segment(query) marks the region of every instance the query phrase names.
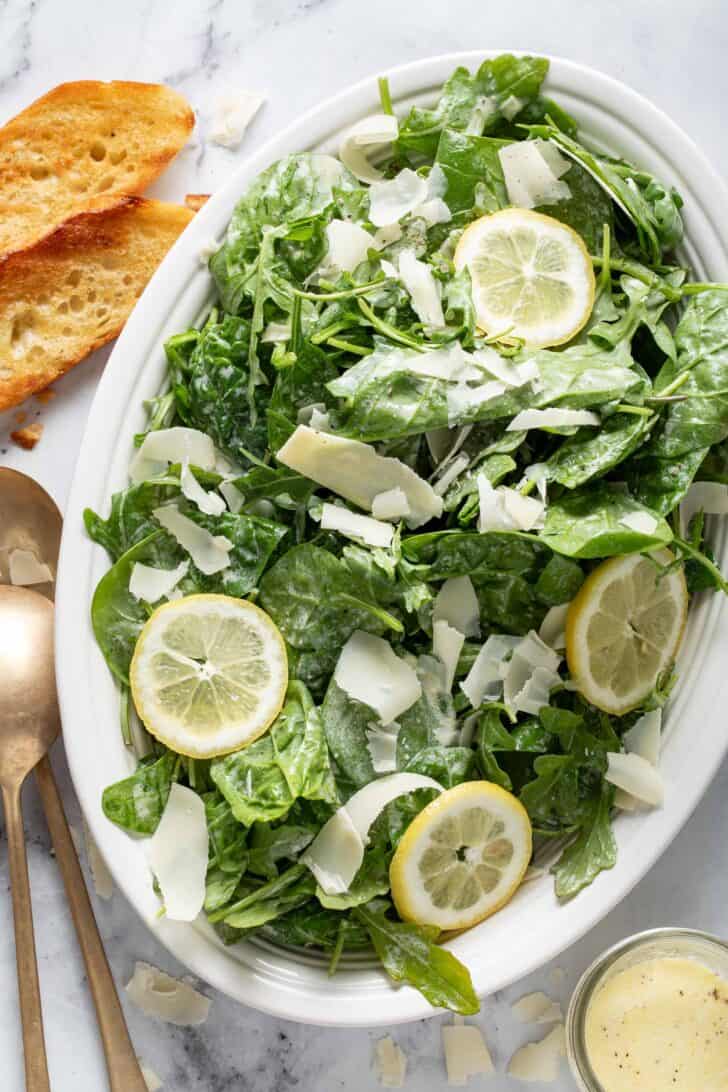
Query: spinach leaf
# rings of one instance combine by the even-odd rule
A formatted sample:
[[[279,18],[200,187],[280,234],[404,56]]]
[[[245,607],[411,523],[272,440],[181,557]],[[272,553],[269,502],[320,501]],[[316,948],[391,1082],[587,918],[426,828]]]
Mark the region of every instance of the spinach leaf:
[[[542,58],[504,54],[491,60],[485,60],[473,76],[463,67],[458,67],[444,85],[440,100],[434,109],[413,107],[400,126],[397,148],[403,153],[416,155],[432,160],[436,151],[440,132],[446,127],[472,133],[484,133],[495,127],[504,115],[503,106],[508,113],[510,104],[517,100],[523,100],[523,104],[536,97],[548,70],[548,61]]]
[[[440,661],[433,656],[421,655],[416,663],[416,670],[422,689],[419,699],[399,717],[400,728],[397,737],[397,768],[415,770],[426,773],[424,766],[440,763],[444,777],[448,777],[440,753],[440,744],[451,742],[455,735],[456,722],[453,698],[445,683],[444,673]],[[437,774],[431,773],[436,780],[440,780]],[[456,767],[459,760],[453,755]],[[427,751],[427,756],[419,759]]]
[[[453,214],[469,213],[468,220],[479,214],[496,211],[507,206],[509,202],[498,152],[510,142],[476,135],[445,128],[440,135],[435,160],[442,170],[447,180],[447,204]]]
[[[302,282],[320,262],[327,249],[322,225],[336,213],[338,195],[357,190],[358,183],[339,161],[329,156],[315,153],[303,153],[284,157],[259,175],[235,207],[223,245],[209,263],[225,311],[232,314],[238,312],[246,297],[252,297],[255,268],[266,228],[279,232],[284,228],[287,236],[276,239],[277,256],[289,278]]]
[[[539,537],[556,552],[575,558],[595,558],[651,550],[669,543],[672,538],[672,531],[666,522],[626,493],[613,490],[603,483],[580,488],[553,501],[547,508],[544,528]],[[635,530],[624,523],[623,519],[642,512],[658,521],[651,532]]]
[[[300,854],[313,839],[319,828],[292,821],[293,808],[283,823],[271,824],[259,821],[252,827],[249,842],[249,870],[268,879],[274,878],[279,872],[278,864],[281,860],[296,861]]]
[[[212,913],[228,903],[234,895],[242,877],[244,869],[239,869],[234,873],[223,870],[213,864],[208,869],[206,877],[204,909],[207,914]]]
[[[433,745],[419,750],[404,768],[409,772],[414,772],[432,777],[447,789],[466,781],[474,779],[475,756],[472,750],[466,747]]]
[[[210,321],[201,331],[191,330],[172,338],[165,344],[171,388],[179,417],[188,426],[200,429],[212,437],[218,447],[237,463],[248,463],[248,453],[259,458],[265,453],[266,433],[263,413],[267,398],[265,387],[259,386],[255,390],[256,417],[252,420],[247,395],[250,378],[249,355],[251,330],[249,320],[227,315],[220,322]]]
[[[367,743],[367,732],[372,723],[378,723],[378,717],[370,707],[349,697],[347,693],[339,687],[332,676],[321,709],[321,714],[328,746],[335,760],[337,768],[345,778],[346,795],[372,781],[376,777]]]
[[[285,467],[259,467],[255,466],[234,480],[233,484],[243,495],[246,505],[261,499],[270,500],[281,507],[294,509],[307,501],[315,488],[315,484],[310,480]]]
[[[723,291],[713,291],[694,296],[675,329],[676,362],[667,361],[654,383],[657,396],[685,378],[674,394],[684,400],[667,403],[659,425],[650,440],[634,457],[628,466],[629,478],[638,498],[663,514],[671,510],[684,494],[710,448],[728,438],[728,375],[728,298]]]
[[[137,562],[171,568],[175,565],[159,565],[168,558],[163,554],[164,542],[170,537],[160,530],[151,534],[130,548],[104,575],[95,589],[91,607],[91,620],[96,640],[109,668],[119,681],[128,684],[128,671],[135,646],[140,633],[150,614],[144,604],[130,594],[129,583],[134,566]]]
[[[638,416],[627,413],[617,413],[605,420],[598,431],[592,428],[582,428],[566,440],[547,461],[548,477],[571,490],[595,478],[603,476],[624,460],[646,440],[655,421],[654,416]]]
[[[179,757],[171,751],[167,751],[159,757],[150,761],[143,761],[132,775],[107,787],[102,794],[102,808],[107,818],[130,833],[149,835],[154,833],[162,816],[180,761]]]
[[[433,1006],[446,1008],[466,1015],[478,1012],[480,1007],[468,971],[452,953],[434,943],[439,931],[432,927],[392,922],[376,904],[356,907],[352,912],[356,920],[366,927],[372,943],[388,974],[396,982],[404,981],[418,989]]]
[[[318,886],[317,897],[323,907],[334,910],[347,910],[366,903],[379,896],[386,895],[390,887],[388,865],[392,854],[385,854],[381,847],[375,845],[366,850],[362,864],[347,891],[341,894],[328,895]]]
[[[423,533],[406,537],[402,543],[402,554],[405,561],[413,564],[415,572],[425,581],[441,581],[451,577],[467,575],[473,579],[499,572],[518,572],[525,576],[537,576],[541,568],[552,557],[549,549],[535,538],[523,537],[513,533],[480,533],[450,530]]]
[[[548,561],[541,572],[535,584],[535,591],[540,601],[550,607],[569,602],[576,594],[584,580],[584,572],[578,563],[555,553]]]
[[[290,549],[267,571],[260,584],[260,603],[276,623],[294,652],[294,661],[298,677],[320,692],[334,669],[341,647],[356,629],[382,634],[385,626],[363,588],[343,562],[321,547],[308,543]]]
[[[612,787],[605,783],[600,794],[591,801],[588,815],[584,818],[582,827],[577,837],[566,849],[554,869],[556,894],[561,899],[570,899],[596,878],[600,871],[614,867],[617,855],[617,849],[611,825],[610,814],[614,793]]]
[[[249,854],[247,847],[248,830],[235,817],[228,801],[217,790],[203,794],[211,852],[211,860],[221,872],[238,876],[238,880],[247,867]]]
[[[180,486],[178,477],[168,474],[159,478],[133,485],[112,495],[109,517],[105,520],[90,509],[84,510],[84,521],[87,532],[91,538],[106,549],[112,561],[116,561],[133,546],[154,533],[160,533],[159,525],[152,515],[153,509],[180,496]],[[167,539],[157,539],[161,543],[167,544]]]
[[[561,179],[568,185],[571,192],[569,197],[556,203],[541,207],[537,210],[546,214],[568,225],[580,235],[591,254],[598,254],[602,251],[604,226],[613,234],[614,217],[612,203],[602,188],[580,164],[574,162]]]
[[[304,685],[294,680],[289,685],[286,703],[267,734],[238,752],[213,760],[210,770],[212,780],[228,802],[236,819],[247,827],[258,821],[272,821],[286,815],[295,800],[300,797],[336,803],[338,799],[320,715]]]
[[[539,832],[548,834],[575,831],[580,825],[584,816],[584,801],[580,790],[578,764],[572,755],[560,755],[548,754],[537,757],[534,762],[535,777],[523,787],[520,797],[522,803],[528,812],[534,826]]]

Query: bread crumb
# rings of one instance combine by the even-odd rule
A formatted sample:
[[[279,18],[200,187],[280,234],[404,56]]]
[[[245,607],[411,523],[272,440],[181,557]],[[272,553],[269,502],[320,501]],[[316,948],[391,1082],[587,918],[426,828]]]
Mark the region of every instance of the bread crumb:
[[[208,202],[210,195],[208,194],[187,194],[185,197],[185,206],[194,212],[198,211]]]
[[[41,438],[44,426],[38,422],[11,432],[11,438],[17,445],[26,450],[32,450]]]
[[[56,391],[52,388],[48,388],[38,392],[35,396],[36,400],[42,404],[46,404],[51,401],[56,397]]]

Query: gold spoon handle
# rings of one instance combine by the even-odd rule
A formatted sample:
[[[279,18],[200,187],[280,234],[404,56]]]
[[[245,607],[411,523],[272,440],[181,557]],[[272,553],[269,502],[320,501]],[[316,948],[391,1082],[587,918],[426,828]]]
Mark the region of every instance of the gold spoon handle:
[[[95,1006],[108,1070],[111,1092],[149,1092],[134,1051],[88,895],[49,759],[46,755],[36,766],[36,776],[45,813],[86,967],[88,980]]]
[[[32,914],[31,898],[23,823],[20,802],[20,786],[2,789],[5,816],[15,933],[18,984],[23,1037],[26,1083],[26,1092],[50,1092],[50,1087],[46,1056]]]

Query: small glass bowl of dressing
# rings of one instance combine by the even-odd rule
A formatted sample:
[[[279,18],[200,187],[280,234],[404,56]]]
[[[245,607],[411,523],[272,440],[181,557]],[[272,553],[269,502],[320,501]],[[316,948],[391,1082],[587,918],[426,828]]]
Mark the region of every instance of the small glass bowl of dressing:
[[[683,928],[659,928],[631,936],[601,954],[583,974],[571,998],[566,1021],[567,1057],[580,1092],[652,1092],[659,1088],[675,1092],[717,1092],[728,1087],[728,943],[700,931]]]

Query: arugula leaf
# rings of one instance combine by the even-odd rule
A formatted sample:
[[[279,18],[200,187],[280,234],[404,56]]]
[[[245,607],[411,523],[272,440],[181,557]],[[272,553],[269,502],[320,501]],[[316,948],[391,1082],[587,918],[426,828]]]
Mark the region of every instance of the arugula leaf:
[[[434,161],[440,166],[447,180],[447,204],[453,214],[469,213],[468,219],[487,212],[493,212],[505,207],[509,204],[498,151],[508,145],[509,141],[474,135],[447,128],[441,132]]]
[[[556,878],[555,886],[557,897],[564,900],[569,899],[591,883],[602,870],[611,869],[616,863],[617,849],[611,825],[610,812],[614,795],[614,789],[605,783],[600,793],[590,804],[589,814],[585,817],[579,834],[566,849],[553,870]]]
[[[548,61],[542,58],[505,54],[484,62],[473,76],[464,67],[458,67],[444,85],[440,100],[434,109],[414,107],[401,124],[397,146],[402,153],[418,155],[431,160],[435,154],[440,132],[444,127],[480,134],[495,127],[504,115],[501,108],[513,100],[522,100],[523,104],[536,97],[548,70]]]
[[[219,908],[208,917],[211,922],[224,921],[228,926],[240,931],[248,931],[259,927],[295,908],[309,901],[315,889],[315,880],[305,865],[294,864],[286,872],[262,885],[256,887],[232,904]]]
[[[481,1009],[468,971],[452,953],[434,943],[439,931],[432,927],[391,922],[375,903],[355,908],[352,912],[355,918],[366,927],[372,943],[388,974],[396,982],[404,981],[418,989],[433,1006],[446,1008],[465,1015],[476,1013]]]
[[[475,755],[469,747],[433,745],[419,750],[404,768],[409,772],[414,772],[429,776],[436,780],[447,789],[466,781],[474,779]]]
[[[239,751],[213,760],[210,769],[212,780],[228,802],[236,819],[247,827],[258,821],[272,821],[286,815],[295,799],[323,800],[335,805],[338,799],[320,715],[304,685],[296,680],[289,684],[286,703],[267,734]]]
[[[325,950],[335,949],[340,940],[343,929],[344,947],[348,950],[366,949],[370,946],[369,936],[365,928],[343,913],[325,909],[318,904],[316,900],[312,900],[265,925],[262,934],[284,945],[315,947]]]
[[[316,403],[330,404],[331,400],[326,384],[338,376],[338,370],[324,351],[309,342],[304,342],[296,353],[295,361],[291,365],[279,370],[267,410],[268,432],[268,443],[271,451],[278,451],[296,428],[298,410]]]
[[[249,842],[248,865],[250,871],[267,879],[271,879],[278,875],[278,864],[280,860],[296,861],[300,854],[313,839],[319,826],[309,826],[292,820],[294,808],[290,811],[285,822],[272,824],[257,821],[251,829]]]
[[[156,759],[143,761],[132,775],[107,787],[102,794],[102,808],[107,818],[130,833],[149,835],[154,833],[162,816],[180,761],[179,757],[171,751],[167,751]]]
[[[203,795],[211,850],[211,861],[222,872],[238,876],[238,880],[246,868],[249,856],[247,846],[248,830],[236,819],[228,802],[219,791],[214,790]]]
[[[537,210],[550,216],[569,226],[581,236],[590,254],[599,254],[602,249],[605,224],[613,235],[614,216],[612,203],[600,185],[577,163],[573,163],[560,180],[567,184],[571,192],[569,197],[559,202],[538,208]]]

